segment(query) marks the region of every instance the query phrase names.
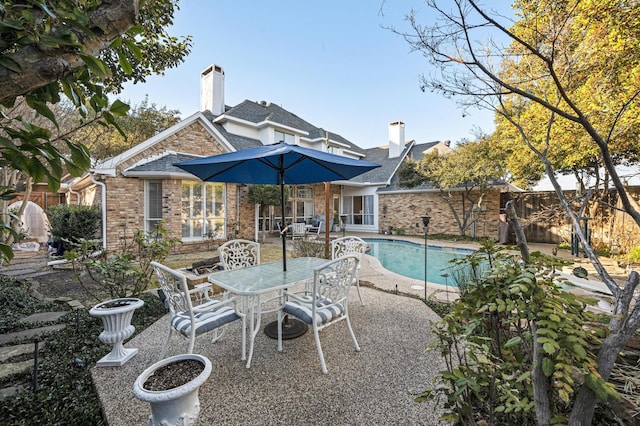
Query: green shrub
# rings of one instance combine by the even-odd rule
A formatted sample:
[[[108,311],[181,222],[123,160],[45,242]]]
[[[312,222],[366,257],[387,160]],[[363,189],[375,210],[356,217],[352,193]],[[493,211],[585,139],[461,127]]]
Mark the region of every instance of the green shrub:
[[[69,249],[72,243],[77,243],[80,239],[89,240],[97,238],[101,229],[101,209],[97,206],[65,205],[57,205],[48,208],[46,212],[50,223],[50,233],[55,241],[62,242],[65,249]]]
[[[549,258],[532,254],[533,264],[523,264],[521,257],[508,254],[488,240],[479,251],[483,256],[485,267],[476,269],[468,277],[467,285],[459,300],[453,303],[453,311],[432,327],[436,337],[435,348],[446,362],[447,369],[438,374],[432,387],[418,397],[418,401],[429,399],[444,399],[445,415],[440,419],[458,424],[536,424],[534,380],[545,388],[554,421],[559,424],[566,423],[571,401],[581,385],[573,378],[580,374],[602,399],[617,395],[612,385],[605,382],[595,371],[595,356],[589,349],[597,346],[602,335],[602,327],[587,327],[597,320],[585,310],[585,305],[592,302],[559,289],[549,273]],[[469,256],[469,263],[478,264],[478,253]]]
[[[122,238],[122,245],[119,251],[111,252],[104,249],[98,252],[94,251],[95,240],[81,240],[72,249],[65,252],[65,259],[70,260],[81,272],[75,276],[87,291],[91,286],[86,285],[86,280],[96,284],[113,298],[128,297],[136,297],[149,288],[152,281],[153,270],[150,265],[151,261],[161,262],[165,259],[176,240],[172,238],[168,238],[166,229],[159,223],[156,229],[147,233],[139,229],[135,231],[132,239]],[[100,295],[92,294],[96,299],[101,300]]]

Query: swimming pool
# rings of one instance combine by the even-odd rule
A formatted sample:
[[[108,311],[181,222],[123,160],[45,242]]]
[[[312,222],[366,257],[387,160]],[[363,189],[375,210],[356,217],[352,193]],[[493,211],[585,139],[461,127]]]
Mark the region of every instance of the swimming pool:
[[[424,260],[425,256],[424,245],[402,240],[366,238],[364,239],[371,249],[366,253],[377,258],[385,269],[407,277],[424,281]],[[447,280],[440,275],[448,273],[449,261],[455,258],[461,258],[473,252],[473,250],[448,248],[428,245],[427,256],[427,282],[452,286],[457,286],[450,276]]]

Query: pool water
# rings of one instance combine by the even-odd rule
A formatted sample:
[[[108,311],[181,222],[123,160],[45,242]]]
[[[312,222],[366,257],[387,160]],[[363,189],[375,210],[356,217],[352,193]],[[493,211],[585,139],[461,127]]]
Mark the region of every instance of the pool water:
[[[407,277],[424,281],[425,258],[424,245],[407,241],[369,238],[364,238],[371,250],[366,253],[377,258],[385,269]],[[447,248],[428,245],[427,254],[427,282],[452,286],[457,286],[451,276],[446,279],[442,275],[447,273],[451,274],[449,270],[450,265],[449,261],[455,258],[461,258],[470,254],[474,250]]]

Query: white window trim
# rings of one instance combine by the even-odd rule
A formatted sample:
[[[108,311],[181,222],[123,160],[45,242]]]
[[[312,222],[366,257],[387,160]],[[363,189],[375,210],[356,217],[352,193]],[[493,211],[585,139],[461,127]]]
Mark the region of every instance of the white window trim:
[[[207,198],[206,191],[214,185],[222,185],[222,192],[223,212],[222,217],[223,221],[222,228],[223,230],[221,234],[216,235],[216,239],[226,239],[227,219],[227,208],[226,185],[219,183],[206,182],[188,181],[181,181],[181,196],[180,200],[181,206],[181,216],[182,214],[182,186],[189,183],[192,188],[194,184],[201,184],[203,189],[202,197],[205,203]],[[207,208],[210,207],[205,204],[205,208],[203,209],[202,222],[203,235],[199,236],[187,236],[189,237],[182,236],[182,222],[184,218],[180,217],[180,234],[182,242],[202,241],[207,239],[208,228],[208,217]],[[190,199],[193,202],[192,196]]]
[[[164,221],[162,214],[163,208],[162,202],[163,196],[163,184],[162,180],[145,180],[144,195],[144,228],[146,233],[153,231],[149,226],[149,221],[153,220]],[[149,195],[149,185],[152,183],[160,183],[160,210],[161,216],[158,218],[153,218],[149,217],[150,204]]]

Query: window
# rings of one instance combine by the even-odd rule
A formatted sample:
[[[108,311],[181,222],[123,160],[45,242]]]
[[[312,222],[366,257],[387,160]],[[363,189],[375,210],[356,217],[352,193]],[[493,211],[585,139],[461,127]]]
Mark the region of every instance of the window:
[[[225,195],[224,184],[218,183],[211,183],[191,182],[183,181],[182,186],[182,239],[213,238],[220,238],[224,236],[225,224]]]
[[[286,189],[288,192],[288,201],[285,205],[285,222],[287,223],[304,221],[309,224],[314,214],[314,191],[311,186],[301,185],[296,186],[290,185]],[[272,207],[273,211],[273,219],[276,221],[281,221],[281,209],[279,205]],[[259,217],[261,223],[263,218]],[[276,229],[274,224],[272,229]]]
[[[296,186],[296,196],[294,199],[294,203],[296,211],[296,221],[299,222],[303,220],[309,224],[314,214],[313,189],[311,186]]]
[[[162,212],[163,208],[162,203],[162,181],[145,181],[145,231],[150,232],[156,230],[159,222],[162,220]]]
[[[290,144],[295,144],[295,136],[292,134],[277,130],[274,130],[274,139],[276,143],[284,141],[285,143]]]
[[[374,216],[373,195],[367,195],[365,196],[344,196],[344,213],[347,214],[346,224],[365,225],[374,225]]]

